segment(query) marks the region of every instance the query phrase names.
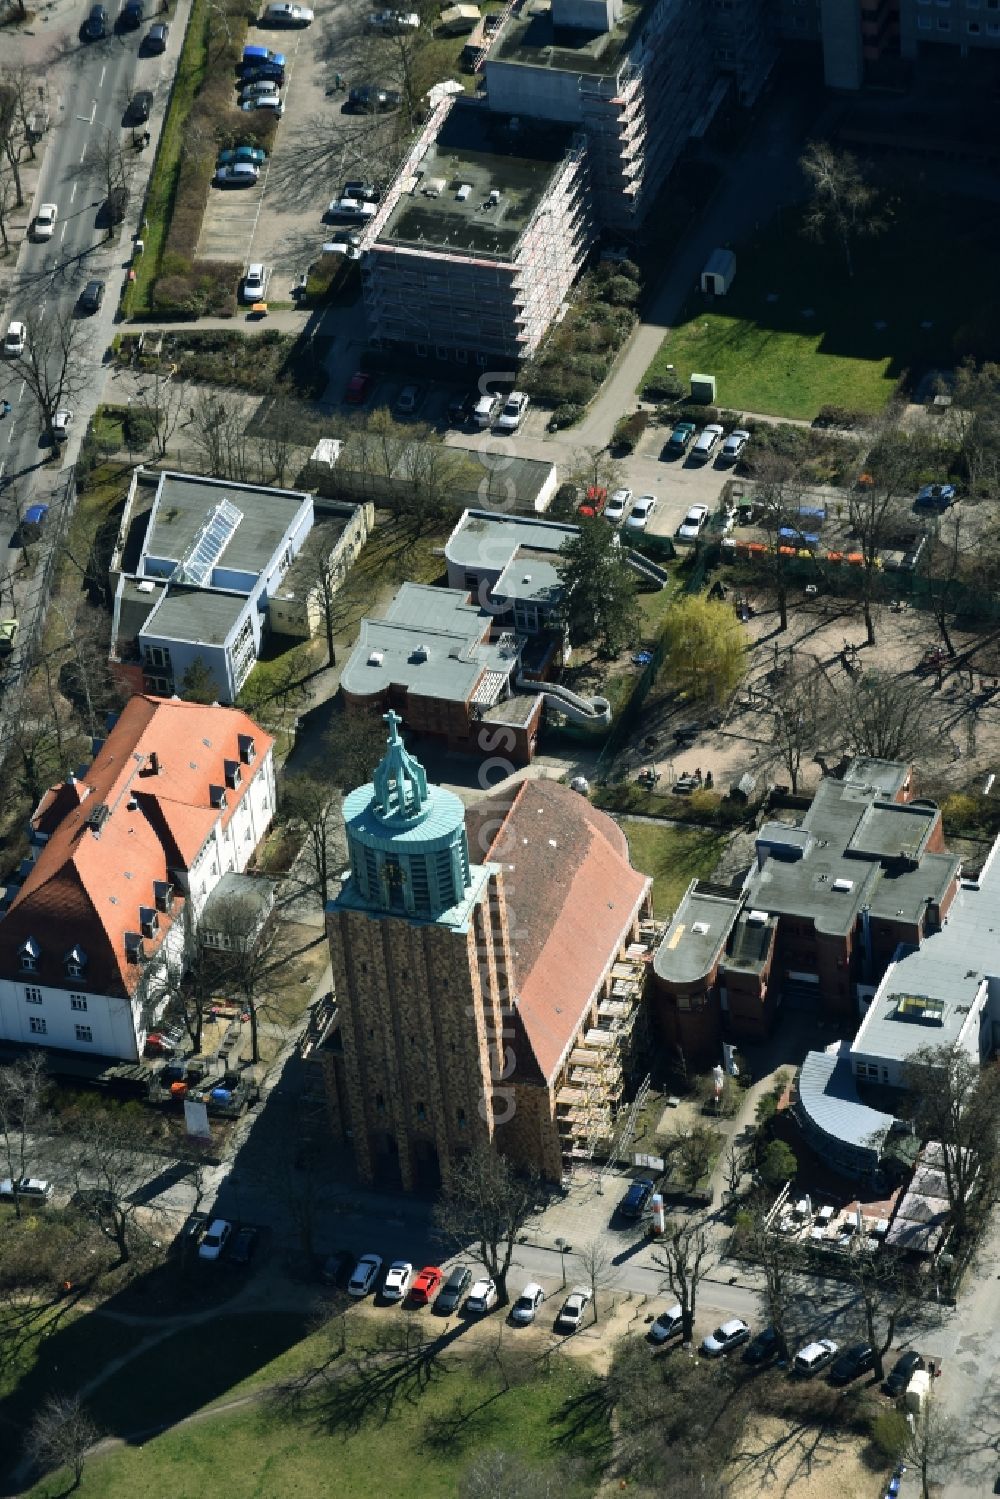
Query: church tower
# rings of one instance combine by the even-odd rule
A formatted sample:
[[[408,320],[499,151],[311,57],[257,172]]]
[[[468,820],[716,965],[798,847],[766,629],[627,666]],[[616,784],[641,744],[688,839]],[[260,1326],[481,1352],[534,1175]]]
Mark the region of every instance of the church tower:
[[[399,735],[399,716],[389,711],[387,749],[370,782],[348,794],[343,804],[351,870],[338,897],[327,906],[327,924],[343,1051],[340,1081],[342,1128],[349,1130],[360,1175],[366,1182],[404,1187],[430,1186],[472,1145],[493,1138],[495,1125],[503,1122],[505,1055],[502,1012],[510,1003],[511,962],[502,882],[498,866],[470,862],[464,805],[451,791],[429,785],[424,767],[408,752]]]

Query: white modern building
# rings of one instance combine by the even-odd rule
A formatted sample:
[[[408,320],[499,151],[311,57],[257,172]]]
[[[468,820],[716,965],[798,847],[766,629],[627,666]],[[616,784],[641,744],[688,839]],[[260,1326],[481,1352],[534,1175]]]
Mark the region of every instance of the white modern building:
[[[273,817],[275,802],[273,741],[241,710],[138,695],[131,699],[103,741],[95,742],[92,764],[48,791],[33,814],[30,826],[31,854],[0,906],[0,1041],[59,1049],[97,1057],[136,1060],[164,1004],[167,970],[181,968],[208,897],[227,876],[244,872]]]
[[[111,570],[115,593],[111,659],[129,667],[135,689],[165,695],[180,691],[185,673],[199,659],[214,677],[219,702],[233,702],[255,663],[267,631],[305,638],[319,630],[321,613],[317,599],[322,565],[337,586],[366,539],[373,517],[372,507],[325,500],[319,518],[310,493],[237,483],[170,471],[139,471],[133,477]]]

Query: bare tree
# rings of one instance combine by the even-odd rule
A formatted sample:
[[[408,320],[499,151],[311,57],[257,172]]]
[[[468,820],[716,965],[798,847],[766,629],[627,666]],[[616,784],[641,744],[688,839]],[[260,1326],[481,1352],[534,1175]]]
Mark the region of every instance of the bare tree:
[[[850,751],[855,754],[890,760],[906,761],[911,759],[921,745],[925,745],[932,731],[933,717],[928,693],[914,684],[911,679],[878,671],[868,671],[838,694],[835,711]]]
[[[28,1160],[31,1136],[41,1117],[48,1080],[43,1054],[36,1051],[8,1065],[0,1067],[0,1143],[3,1153],[2,1165],[12,1181],[12,1198],[16,1217],[21,1218],[22,1200],[17,1184],[28,1174]]]
[[[692,1342],[698,1288],[709,1267],[710,1247],[706,1232],[697,1222],[674,1220],[667,1224],[665,1235],[659,1240],[658,1251],[653,1257],[654,1263],[666,1272],[668,1283],[681,1308],[683,1342]]]
[[[83,322],[70,309],[60,312],[54,311],[42,319],[35,319],[28,328],[24,352],[15,359],[14,365],[28,387],[38,407],[44,430],[51,435],[56,412],[70,404],[87,380],[88,372],[82,354]],[[53,451],[59,453],[53,441]]]
[[[260,1022],[271,1003],[274,972],[268,942],[260,929],[261,915],[259,907],[251,900],[236,895],[214,902],[211,913],[211,927],[214,942],[221,957],[226,991],[237,1000],[249,1022],[251,1042],[251,1060],[255,1065],[260,1059]]]
[[[800,1274],[804,1266],[801,1246],[768,1229],[766,1209],[760,1205],[754,1205],[746,1216],[740,1218],[741,1240],[760,1269],[763,1277],[763,1297],[769,1324],[773,1328],[777,1341],[779,1357],[788,1359],[789,1354],[790,1315],[801,1295]]]
[[[879,1382],[885,1377],[884,1358],[892,1344],[899,1319],[915,1302],[914,1287],[903,1265],[893,1257],[872,1252],[858,1235],[852,1245],[849,1256],[850,1274],[864,1318],[867,1337],[875,1355],[874,1373]]]
[[[534,1210],[538,1194],[538,1179],[534,1174],[518,1175],[508,1159],[487,1142],[476,1146],[446,1176],[443,1192],[435,1211],[435,1221],[441,1232],[463,1248],[471,1241],[477,1246],[479,1257],[497,1288],[499,1303],[504,1306],[508,1300],[507,1279],[518,1235]]]
[[[832,697],[827,681],[817,661],[797,655],[790,662],[792,669],[782,681],[773,701],[772,744],[789,776],[792,792],[797,793],[803,757],[815,749],[830,720]]]
[[[550,1474],[529,1467],[518,1453],[499,1448],[493,1448],[477,1453],[469,1462],[459,1482],[459,1499],[553,1499],[558,1489],[563,1492],[563,1484]]]
[[[812,142],[800,159],[800,165],[809,183],[810,193],[804,220],[807,233],[816,239],[836,241],[843,253],[849,277],[854,275],[853,245],[861,238],[876,236],[885,230],[889,221],[888,212],[875,189],[865,178],[857,161],[850,153],[837,151],[824,142]]]
[[[598,1293],[613,1287],[616,1279],[616,1272],[612,1257],[606,1246],[599,1240],[595,1239],[584,1245],[576,1254],[583,1268],[585,1281],[592,1293],[591,1305],[595,1324],[599,1321],[598,1304]]]
[[[307,888],[318,893],[321,904],[324,908],[330,897],[330,886],[336,868],[342,860],[338,860],[335,836],[342,829],[343,820],[338,801],[329,783],[308,775],[300,774],[286,778],[283,795],[284,811],[289,820],[304,836],[308,857]]]
[[[951,401],[946,413],[946,431],[958,450],[972,497],[995,498],[1000,491],[1000,364],[988,362],[978,366],[971,360],[960,365],[947,392]]]
[[[908,1434],[904,1440],[900,1456],[906,1464],[916,1470],[920,1478],[922,1499],[931,1499],[932,1485],[936,1486],[948,1474],[953,1472],[961,1449],[959,1426],[934,1397],[924,1400],[917,1412],[907,1417]]]
[[[951,1219],[958,1236],[965,1237],[984,1216],[984,1207],[995,1201],[1000,1187],[1000,1070],[994,1066],[982,1069],[965,1052],[943,1046],[922,1048],[911,1056],[903,1071],[908,1095],[912,1105],[912,1121],[922,1140],[935,1142],[940,1148],[940,1167],[947,1193]]]
[[[28,1433],[28,1447],[37,1465],[43,1469],[69,1468],[73,1476],[71,1491],[78,1488],[82,1479],[87,1453],[99,1438],[99,1431],[77,1394],[70,1395],[48,1394],[35,1416]]]
[[[70,1177],[81,1211],[116,1247],[121,1266],[130,1260],[138,1243],[149,1237],[138,1216],[140,1190],[158,1173],[160,1163],[137,1148],[135,1122],[127,1112],[119,1109],[96,1111],[80,1118],[68,1160]]]
[[[681,1185],[692,1192],[708,1171],[718,1152],[720,1137],[715,1130],[700,1121],[690,1126],[677,1129],[669,1139],[667,1145],[672,1169]]]
[[[867,458],[865,471],[860,475],[850,493],[848,508],[851,531],[861,558],[862,605],[868,646],[876,644],[873,608],[882,570],[882,552],[888,541],[898,532],[903,521],[904,502],[912,482],[913,460],[907,446],[907,440],[899,427],[900,411],[892,410],[886,416]]]
[[[170,442],[179,424],[183,409],[184,391],[180,383],[173,380],[171,370],[158,365],[148,375],[149,382],[144,391],[145,408],[153,427],[154,439],[154,457],[161,459],[165,456]]]

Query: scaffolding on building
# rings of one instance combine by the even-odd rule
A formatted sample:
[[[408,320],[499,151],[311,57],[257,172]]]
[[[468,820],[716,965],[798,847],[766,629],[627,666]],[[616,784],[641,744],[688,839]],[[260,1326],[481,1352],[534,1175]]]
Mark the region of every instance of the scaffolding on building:
[[[590,1161],[611,1149],[621,1104],[646,1044],[646,1012],[642,1003],[647,969],[645,943],[636,943],[611,967],[609,991],[598,1001],[597,1024],[579,1036],[569,1056],[561,1084],[556,1091],[556,1120],[560,1135],[564,1160],[570,1164]]]

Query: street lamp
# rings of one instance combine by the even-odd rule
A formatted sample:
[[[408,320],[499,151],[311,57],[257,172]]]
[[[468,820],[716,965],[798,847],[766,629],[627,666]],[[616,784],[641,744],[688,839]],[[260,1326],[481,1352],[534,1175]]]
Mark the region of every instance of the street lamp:
[[[561,1237],[557,1237],[554,1242],[560,1253],[561,1259],[562,1283],[562,1288],[566,1287],[565,1262],[565,1256],[572,1248],[571,1244]]]

